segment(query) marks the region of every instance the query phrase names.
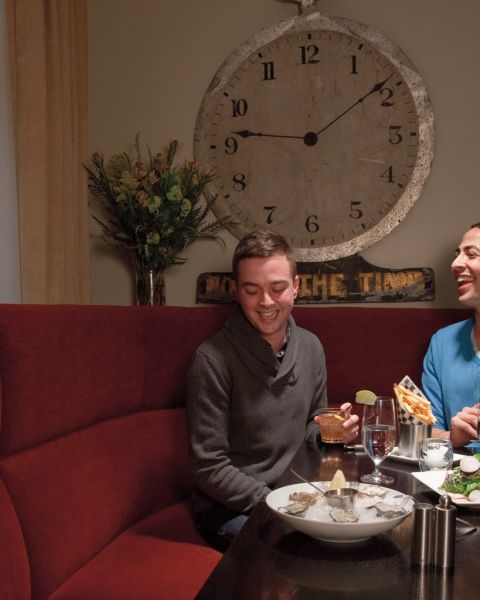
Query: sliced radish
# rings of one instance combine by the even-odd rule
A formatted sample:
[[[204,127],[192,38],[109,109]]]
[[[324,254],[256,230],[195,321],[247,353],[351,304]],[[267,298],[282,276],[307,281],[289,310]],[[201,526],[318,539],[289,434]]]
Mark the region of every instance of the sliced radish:
[[[460,468],[466,475],[470,475],[477,472],[480,468],[480,461],[476,458],[472,456],[468,456],[463,458],[460,462]]]
[[[480,501],[480,490],[475,490],[471,491],[468,497],[471,502],[479,503]]]

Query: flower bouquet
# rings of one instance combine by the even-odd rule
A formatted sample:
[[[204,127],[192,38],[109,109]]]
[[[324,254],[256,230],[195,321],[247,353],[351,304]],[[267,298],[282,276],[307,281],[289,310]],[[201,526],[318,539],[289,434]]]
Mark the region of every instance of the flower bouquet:
[[[92,154],[90,166],[85,166],[88,178],[88,187],[92,195],[99,199],[107,217],[92,216],[102,229],[102,236],[105,241],[125,249],[137,270],[137,304],[165,304],[164,272],[168,269],[185,263],[187,258],[180,256],[181,252],[197,240],[213,240],[223,242],[218,233],[233,223],[229,217],[207,221],[212,201],[200,202],[206,185],[214,178],[214,172],[210,168],[202,169],[193,161],[186,161],[180,166],[175,166],[174,161],[179,143],[175,140],[169,142],[166,152],[152,155],[148,148],[148,160],[141,158],[138,134],[135,143],[135,155],[133,159],[126,153],[113,154],[107,161],[98,153]]]

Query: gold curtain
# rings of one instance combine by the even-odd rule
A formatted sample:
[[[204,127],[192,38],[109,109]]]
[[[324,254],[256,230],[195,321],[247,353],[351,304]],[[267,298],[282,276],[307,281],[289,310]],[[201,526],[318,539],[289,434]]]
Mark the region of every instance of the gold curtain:
[[[90,303],[90,280],[87,195],[85,174],[82,165],[86,160],[87,148],[87,43],[86,0],[6,0],[8,25],[16,153],[22,296],[23,303]]]

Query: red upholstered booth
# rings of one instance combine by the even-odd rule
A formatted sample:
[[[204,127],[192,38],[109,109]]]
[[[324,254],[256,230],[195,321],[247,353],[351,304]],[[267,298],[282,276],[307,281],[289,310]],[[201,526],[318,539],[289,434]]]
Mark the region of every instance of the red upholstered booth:
[[[1,600],[144,600],[193,598],[221,556],[206,546],[194,528],[188,504],[191,486],[184,404],[184,377],[193,352],[201,341],[221,327],[231,307],[174,308],[0,305],[0,596]],[[326,351],[331,404],[351,400],[356,389],[371,388],[380,393],[391,393],[393,383],[408,374],[419,382],[421,361],[431,334],[442,325],[465,318],[469,313],[463,310],[307,307],[294,309],[297,322],[320,336]]]

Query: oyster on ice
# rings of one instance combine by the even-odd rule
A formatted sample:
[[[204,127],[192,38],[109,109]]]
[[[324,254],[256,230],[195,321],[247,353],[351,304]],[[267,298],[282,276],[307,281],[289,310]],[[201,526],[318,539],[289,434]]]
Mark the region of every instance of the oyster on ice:
[[[311,506],[316,503],[317,500],[320,496],[318,492],[304,492],[295,492],[289,495],[289,500],[306,504],[307,506]]]
[[[279,507],[278,511],[294,516],[303,517],[310,506],[314,505],[320,496],[318,492],[295,492],[290,494],[288,499],[292,502],[284,507]]]
[[[359,517],[358,513],[353,510],[335,509],[330,510],[330,516],[334,522],[339,523],[354,523],[358,521]]]
[[[384,498],[388,492],[386,488],[376,485],[361,485],[358,493],[359,497],[378,498]]]
[[[407,513],[406,509],[399,506],[392,505],[384,502],[379,502],[368,507],[370,509],[375,509],[378,516],[387,519],[391,519],[399,517]]]
[[[278,511],[290,515],[299,517],[303,517],[308,509],[308,505],[306,503],[298,502],[293,502],[285,506],[278,508]]]

